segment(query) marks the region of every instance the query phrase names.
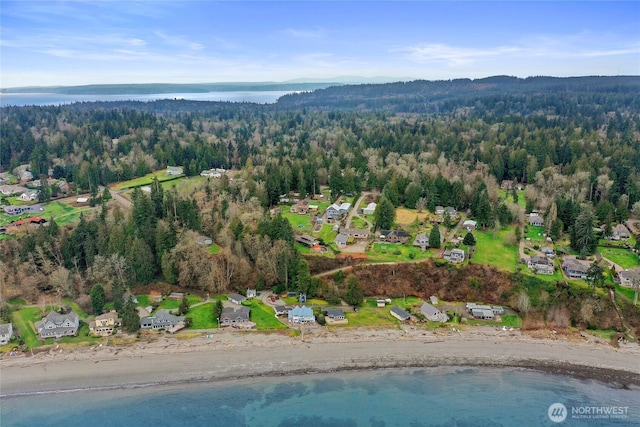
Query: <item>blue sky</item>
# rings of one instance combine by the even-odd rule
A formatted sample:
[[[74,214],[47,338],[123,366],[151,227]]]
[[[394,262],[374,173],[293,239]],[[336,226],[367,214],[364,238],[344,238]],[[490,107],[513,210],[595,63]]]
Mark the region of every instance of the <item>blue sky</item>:
[[[0,87],[162,82],[284,81],[294,79],[330,80],[341,76],[386,77],[393,79],[426,79],[477,78],[503,74],[524,77],[536,75],[568,76],[591,75],[640,75],[640,2],[518,1],[505,2],[363,1],[346,2],[338,1],[157,1],[2,1],[0,7]]]

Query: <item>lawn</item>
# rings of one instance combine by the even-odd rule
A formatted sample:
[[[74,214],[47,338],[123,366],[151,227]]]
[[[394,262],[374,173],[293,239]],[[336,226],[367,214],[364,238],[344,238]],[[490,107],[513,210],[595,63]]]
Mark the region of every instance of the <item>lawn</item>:
[[[521,319],[516,315],[502,315],[501,317],[503,326],[517,327],[521,327],[522,323]]]
[[[328,302],[327,301],[315,298],[311,298],[307,300],[307,302],[303,304],[311,307],[318,306],[327,306]],[[294,296],[290,297],[286,297],[281,299],[288,305],[301,305],[298,301],[298,297]]]
[[[531,242],[545,244],[545,239],[543,235],[544,233],[544,227],[538,226],[527,225],[526,227],[525,238],[528,238]]]
[[[329,224],[324,224],[320,232],[314,234],[314,236],[321,240],[326,246],[330,246],[335,249],[335,244],[333,243],[336,236],[337,236],[337,232],[332,231],[333,225]]]
[[[208,251],[211,254],[218,254],[220,250],[219,246],[218,246],[214,243],[209,246]]]
[[[394,326],[398,324],[398,320],[391,316],[389,307],[381,308],[362,307],[356,312],[346,312],[346,316],[348,320],[348,324],[343,326]]]
[[[396,225],[409,225],[413,223],[417,219],[422,222],[429,217],[429,212],[425,211],[418,213],[416,209],[397,208],[396,211]]]
[[[57,340],[53,338],[49,338],[44,341],[45,344],[49,345],[55,342],[63,344],[67,344],[69,343],[76,344],[85,342],[90,343],[94,343],[102,341],[102,337],[94,337],[89,335],[89,327],[87,323],[81,322],[76,336],[66,336]]]
[[[477,231],[473,234],[476,240],[476,249],[472,259],[472,263],[491,265],[499,269],[514,272],[516,268],[516,264],[518,260],[518,245],[509,246],[504,241],[509,239],[513,233],[513,227],[508,227],[494,234],[494,231]]]
[[[433,257],[438,251],[434,249],[423,251],[417,247],[405,245],[398,245],[383,243],[374,243],[371,249],[367,253],[368,258],[366,262],[407,262],[415,260],[421,260]]]
[[[509,204],[513,204],[512,192],[511,190],[507,191],[503,189],[499,189],[498,192],[500,198],[504,200],[506,200],[506,204],[509,205]],[[518,197],[518,205],[524,208],[526,208],[525,190],[519,190],[517,191]]]
[[[207,182],[207,178],[199,176],[195,176],[191,177],[182,177],[175,179],[164,180],[164,181],[159,178],[162,187],[165,191],[170,190],[175,187],[177,192],[181,194],[190,194],[196,188],[202,185]]]
[[[351,221],[351,228],[356,229],[367,229],[368,227],[368,223],[362,219],[354,216]]]
[[[275,313],[272,307],[266,305],[258,299],[251,299],[243,304],[250,306],[250,317],[251,321],[256,323],[256,328],[260,330],[287,329],[287,326],[285,325],[276,318]]]
[[[604,247],[598,247],[598,249],[602,255],[604,257],[626,269],[628,269],[640,265],[640,258],[638,258],[638,255],[629,250],[625,249],[612,248]]]
[[[635,292],[633,289],[629,288],[616,284],[615,287],[616,291],[620,294],[627,298],[628,300],[633,301]],[[639,298],[640,300],[640,295]]]
[[[306,233],[311,233],[311,217],[308,215],[304,215],[296,213],[287,212],[283,212],[281,215],[289,221],[292,227],[296,231]]]
[[[214,303],[210,302],[190,309],[186,316],[192,319],[193,323],[192,324],[191,329],[212,329],[218,327],[217,320],[213,318],[213,309]]]
[[[41,343],[33,327],[32,326],[33,322],[40,320],[43,314],[41,308],[37,307],[30,307],[21,310],[15,311],[12,316],[14,326],[18,329],[23,340],[28,348],[34,348],[40,346]]]
[[[166,171],[163,170],[159,171],[153,172],[141,177],[130,180],[121,182],[116,184],[111,188],[115,190],[120,190],[129,188],[133,188],[137,187],[152,184],[154,176],[157,176],[159,182],[169,181],[178,179],[179,177],[174,176],[166,174]]]
[[[182,302],[181,300],[175,300],[164,298],[162,302],[159,306],[159,309],[164,309],[173,310],[178,308]],[[191,294],[187,296],[187,300],[190,306],[203,300],[202,298],[196,295]],[[139,301],[140,303],[140,298]]]

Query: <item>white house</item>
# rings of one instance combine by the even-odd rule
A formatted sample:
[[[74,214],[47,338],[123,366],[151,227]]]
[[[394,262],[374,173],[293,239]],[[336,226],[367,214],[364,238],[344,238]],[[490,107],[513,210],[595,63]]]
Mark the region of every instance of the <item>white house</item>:
[[[182,175],[183,173],[183,167],[179,166],[168,166],[166,172],[167,175],[176,176]]]
[[[465,254],[464,250],[455,248],[457,249],[446,250],[444,251],[443,256],[444,259],[454,263],[459,263],[463,262],[465,258]]]
[[[472,232],[476,230],[477,226],[477,222],[474,220],[465,220],[463,223],[462,228],[466,229],[467,231]]]
[[[38,192],[36,191],[28,191],[30,192],[25,192],[20,195],[19,199],[22,201],[28,202],[29,201],[33,201],[37,199],[38,197]]]
[[[289,322],[294,323],[311,323],[315,322],[315,317],[313,311],[310,307],[302,306],[296,306],[296,307],[288,311],[288,318]]]
[[[239,294],[235,293],[232,293],[228,295],[228,300],[233,303],[236,304],[241,305],[247,298]]]
[[[68,314],[61,314],[51,310],[41,321],[35,322],[34,326],[42,338],[52,338],[50,337],[60,338],[64,336],[75,336],[79,327],[79,316],[71,310]]]
[[[618,278],[621,286],[632,288],[635,280],[640,280],[640,272],[633,270],[624,270],[619,272],[618,273]]]
[[[373,203],[369,203],[363,210],[363,214],[366,215],[373,215],[375,212],[377,205],[378,204],[371,202]]]
[[[445,323],[449,320],[448,316],[440,310],[425,302],[421,307],[421,312],[427,320]]]

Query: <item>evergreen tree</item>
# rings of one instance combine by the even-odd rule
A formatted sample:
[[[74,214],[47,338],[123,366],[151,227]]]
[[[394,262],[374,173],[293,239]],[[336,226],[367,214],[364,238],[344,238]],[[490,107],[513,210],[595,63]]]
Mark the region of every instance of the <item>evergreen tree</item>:
[[[218,299],[214,305],[213,310],[213,315],[214,319],[218,322],[222,314],[223,309],[224,307],[222,301]]]
[[[570,245],[572,249],[583,254],[590,255],[594,253],[597,247],[597,241],[598,239],[593,230],[593,225],[594,217],[589,206],[587,205],[583,205],[577,218],[571,230],[570,237]]]
[[[364,297],[363,291],[356,276],[350,273],[346,280],[346,291],[344,299],[347,303],[353,306],[359,306],[362,304]]]
[[[140,328],[140,318],[135,304],[130,297],[123,306],[121,315],[123,327],[129,332],[137,332]]]
[[[374,214],[374,227],[377,229],[391,229],[395,220],[395,209],[393,205],[387,198],[383,196],[379,201],[376,207]]]
[[[474,246],[476,245],[476,241],[475,238],[471,232],[467,232],[463,240],[463,244],[469,246]]]
[[[140,238],[134,238],[130,244],[127,257],[130,263],[132,272],[136,282],[140,284],[146,284],[152,281],[155,276],[156,270],[156,261],[152,251],[144,240]]]
[[[432,248],[440,248],[441,246],[441,237],[438,224],[435,224],[431,230],[429,237],[429,246]]]
[[[178,309],[179,316],[180,315],[184,315],[188,313],[189,309],[189,305],[188,300],[186,295],[184,295],[182,299],[181,303]]]
[[[90,291],[90,297],[93,310],[94,314],[98,315],[102,314],[106,300],[105,292],[103,286],[99,284],[95,284]]]
[[[51,189],[49,185],[47,177],[44,175],[42,175],[40,181],[40,187],[38,193],[38,201],[42,203],[46,203],[51,201]]]

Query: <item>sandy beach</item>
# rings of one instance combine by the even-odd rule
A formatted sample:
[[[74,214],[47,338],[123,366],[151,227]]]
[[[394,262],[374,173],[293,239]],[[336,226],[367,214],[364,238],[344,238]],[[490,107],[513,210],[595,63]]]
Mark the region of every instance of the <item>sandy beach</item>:
[[[161,334],[155,339],[124,346],[95,345],[91,347],[71,350],[59,348],[33,355],[5,356],[0,360],[0,396],[93,388],[128,387],[164,383],[195,381],[215,381],[234,378],[373,368],[447,366],[504,366],[521,367],[626,385],[640,386],[640,346],[634,343],[615,348],[596,338],[576,335],[535,338],[516,331],[506,331],[490,327],[469,327],[464,330],[438,330],[434,332],[407,326],[403,329],[370,330],[313,328],[296,337],[277,333],[219,331],[188,338]]]

